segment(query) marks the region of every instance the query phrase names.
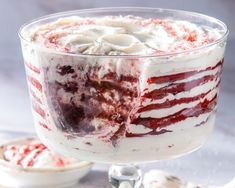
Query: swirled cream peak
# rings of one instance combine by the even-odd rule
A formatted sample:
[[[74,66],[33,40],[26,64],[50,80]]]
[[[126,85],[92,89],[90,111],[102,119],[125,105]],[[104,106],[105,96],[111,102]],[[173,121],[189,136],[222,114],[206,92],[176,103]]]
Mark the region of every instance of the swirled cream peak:
[[[79,54],[117,55],[136,54],[148,55],[182,51],[202,46],[217,40],[221,35],[219,31],[212,28],[197,25],[186,21],[167,19],[147,19],[131,16],[111,16],[92,18],[83,18],[77,16],[61,18],[53,22],[42,25],[39,25],[30,32],[31,41],[40,45],[62,51]]]

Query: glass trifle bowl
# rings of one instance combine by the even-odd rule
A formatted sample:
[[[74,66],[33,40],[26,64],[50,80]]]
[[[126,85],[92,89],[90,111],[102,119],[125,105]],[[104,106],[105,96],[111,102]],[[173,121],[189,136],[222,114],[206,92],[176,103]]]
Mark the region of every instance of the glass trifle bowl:
[[[213,128],[214,124],[220,80],[227,35],[228,31],[226,25],[217,19],[200,14],[183,11],[152,8],[123,8],[108,8],[72,11],[46,16],[30,22],[21,27],[19,35],[20,35],[24,60],[36,129],[38,135],[45,145],[59,153],[72,157],[96,162],[109,163],[113,164],[109,172],[110,181],[113,187],[120,187],[124,184],[133,187],[139,187],[141,180],[141,171],[133,164],[156,161],[178,157],[193,151],[200,147],[205,142]]]

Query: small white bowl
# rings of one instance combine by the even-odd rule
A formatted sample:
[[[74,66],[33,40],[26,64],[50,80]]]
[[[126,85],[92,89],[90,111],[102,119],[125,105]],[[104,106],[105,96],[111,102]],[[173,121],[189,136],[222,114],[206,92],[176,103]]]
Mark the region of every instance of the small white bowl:
[[[33,167],[24,168],[20,166],[14,165],[8,162],[4,159],[3,154],[5,150],[8,145],[21,145],[26,144],[36,138],[30,138],[26,137],[28,138],[23,138],[8,142],[0,146],[0,186],[19,188],[60,188],[72,186],[77,184],[79,179],[80,179],[86,175],[92,167],[93,163],[85,161],[80,161],[67,166],[63,168],[61,167],[55,168],[57,167],[44,169],[42,168],[31,168]]]

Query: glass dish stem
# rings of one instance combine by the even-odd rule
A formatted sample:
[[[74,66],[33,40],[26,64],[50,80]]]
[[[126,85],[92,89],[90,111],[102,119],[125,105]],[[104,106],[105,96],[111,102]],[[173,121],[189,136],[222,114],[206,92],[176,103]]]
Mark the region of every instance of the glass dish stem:
[[[116,165],[112,165],[109,170],[109,181],[113,188],[139,188],[141,187],[142,179],[142,174],[141,169],[137,166],[133,164],[114,164]]]

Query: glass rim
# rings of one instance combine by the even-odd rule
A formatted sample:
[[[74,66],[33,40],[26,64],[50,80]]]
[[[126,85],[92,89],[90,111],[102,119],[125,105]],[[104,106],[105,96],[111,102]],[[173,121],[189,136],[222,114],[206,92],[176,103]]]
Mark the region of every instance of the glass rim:
[[[203,14],[189,11],[174,9],[156,8],[146,7],[107,7],[103,8],[98,8],[82,9],[67,11],[60,12],[39,17],[31,20],[22,25],[19,29],[18,34],[19,38],[26,43],[36,49],[60,55],[65,55],[69,56],[82,57],[117,58],[162,58],[172,56],[176,56],[182,54],[187,54],[192,52],[196,52],[208,48],[226,40],[229,32],[227,25],[219,19]],[[90,13],[94,12],[98,13],[99,12],[110,11],[113,10],[121,12],[125,10],[134,11],[139,11],[148,12],[153,11],[164,12],[179,13],[192,16],[196,16],[217,24],[222,26],[224,32],[221,37],[214,41],[204,45],[195,48],[183,50],[178,52],[165,52],[158,54],[141,54],[113,55],[91,54],[79,54],[67,52],[60,51],[50,48],[48,48],[39,44],[34,43],[23,36],[23,32],[25,28],[35,24],[39,22],[54,18],[59,18],[59,16],[71,16],[76,13]]]

